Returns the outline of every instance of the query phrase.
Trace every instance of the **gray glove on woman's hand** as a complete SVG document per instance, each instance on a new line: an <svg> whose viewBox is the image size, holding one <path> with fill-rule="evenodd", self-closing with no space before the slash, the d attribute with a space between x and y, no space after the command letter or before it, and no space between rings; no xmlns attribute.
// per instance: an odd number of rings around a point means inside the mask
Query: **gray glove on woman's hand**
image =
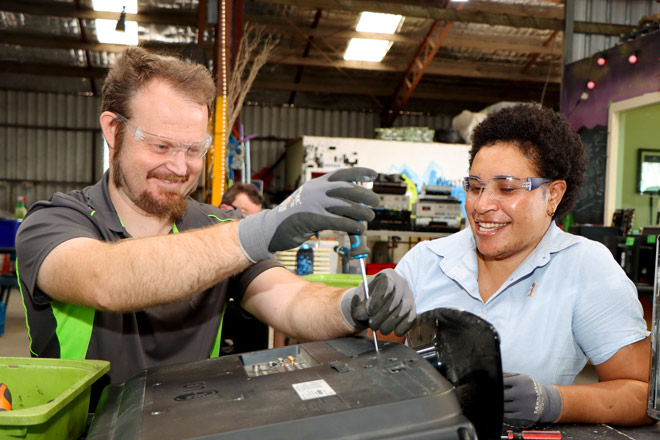
<svg viewBox="0 0 660 440"><path fill-rule="evenodd" d="M238 233L240 246L245 256L252 262L271 258L275 252L290 249L302 244L317 232L325 230L345 231L351 234L362 234L366 228L360 221L371 221L374 217L373 211L367 205L375 206L380 202L378 197L374 192L349 182L355 181L362 182L373 181L378 174L373 170L361 167L338 169L337 170L307 182L299 188L281 204L272 210L264 210L240 221Z"/></svg>
<svg viewBox="0 0 660 440"><path fill-rule="evenodd" d="M366 300L363 283L356 287L346 291L342 297L340 305L343 318L350 326L357 330L361 330L368 327L375 331L379 331L383 334L388 334L394 331L397 336L404 336L416 320L416 311L414 295L406 280L393 269L385 269L371 278L368 282L370 298Z"/></svg>
<svg viewBox="0 0 660 440"><path fill-rule="evenodd" d="M561 396L558 389L553 386L542 386L532 377L515 373L504 373L504 422L513 425L525 428L530 427L538 423L553 423L559 418L562 408Z"/></svg>

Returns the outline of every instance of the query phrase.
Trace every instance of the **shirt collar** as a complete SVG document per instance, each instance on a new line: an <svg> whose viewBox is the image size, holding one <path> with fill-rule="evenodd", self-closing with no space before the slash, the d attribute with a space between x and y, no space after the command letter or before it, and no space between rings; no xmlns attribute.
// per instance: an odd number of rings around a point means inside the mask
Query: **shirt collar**
<svg viewBox="0 0 660 440"><path fill-rule="evenodd" d="M108 188L109 176L109 171L106 171L101 179L95 185L85 188L83 192L85 196L87 204L103 218L107 225L112 231L127 234L122 224L111 200Z"/></svg>
<svg viewBox="0 0 660 440"><path fill-rule="evenodd" d="M469 266L476 265L476 244L471 229L469 227L450 236L443 240L434 240L427 246L430 250L442 258L441 267L449 269L451 265L456 264L460 261L469 262ZM526 267L531 264L534 267L544 266L550 259L551 254L559 252L573 245L579 241L579 237L568 233L564 233L553 221L539 243L533 251L524 261L519 268Z"/></svg>

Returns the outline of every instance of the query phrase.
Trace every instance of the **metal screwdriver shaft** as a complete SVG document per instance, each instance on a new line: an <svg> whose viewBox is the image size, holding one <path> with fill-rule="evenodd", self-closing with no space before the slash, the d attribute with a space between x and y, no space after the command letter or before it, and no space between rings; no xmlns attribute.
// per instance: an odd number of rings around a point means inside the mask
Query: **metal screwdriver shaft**
<svg viewBox="0 0 660 440"><path fill-rule="evenodd" d="M352 234L349 234L350 242L350 248L349 255L353 258L358 259L360 266L360 270L362 277L365 294L365 298L369 300L369 294L365 263L365 260L369 253L369 251L366 245L366 241L365 237ZM373 331L373 341L375 350L378 354L379 349L375 331Z"/></svg>

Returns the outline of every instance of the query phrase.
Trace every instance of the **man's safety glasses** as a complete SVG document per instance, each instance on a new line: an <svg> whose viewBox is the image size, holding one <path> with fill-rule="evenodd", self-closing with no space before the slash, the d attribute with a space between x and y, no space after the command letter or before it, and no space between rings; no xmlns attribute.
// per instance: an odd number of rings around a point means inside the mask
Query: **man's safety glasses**
<svg viewBox="0 0 660 440"><path fill-rule="evenodd" d="M544 184L553 181L549 179L537 177L517 178L512 176L504 175L484 180L474 176L465 177L463 181L464 190L468 198L478 200L484 188L486 188L491 197L498 201L503 201L512 200L526 192L534 190Z"/></svg>
<svg viewBox="0 0 660 440"><path fill-rule="evenodd" d="M238 207L232 204L229 204L229 207L230 205L232 209L240 212L245 216L247 215L246 210L242 208L238 208Z"/></svg>
<svg viewBox="0 0 660 440"><path fill-rule="evenodd" d="M154 154L173 157L180 151L184 151L187 159L199 159L204 157L211 145L213 140L210 134L206 133L204 141L198 142L186 143L170 138L150 133L146 131L118 113L114 113L118 120L122 122L134 130L134 139L140 142L150 150Z"/></svg>

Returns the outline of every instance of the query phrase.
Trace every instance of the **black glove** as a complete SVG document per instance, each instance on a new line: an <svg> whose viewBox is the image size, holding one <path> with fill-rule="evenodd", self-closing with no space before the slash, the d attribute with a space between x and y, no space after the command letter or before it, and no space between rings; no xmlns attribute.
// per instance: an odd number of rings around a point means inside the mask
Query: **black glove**
<svg viewBox="0 0 660 440"><path fill-rule="evenodd" d="M252 262L271 258L275 252L290 249L302 244L317 232L325 230L345 231L351 234L362 234L366 227L359 221L371 221L374 217L374 212L367 205L376 206L379 202L378 196L372 191L348 182L355 181L365 182L374 180L377 175L375 171L367 168L355 167L337 170L307 182L299 188L281 204L272 210L265 210L241 220L238 233L240 246L247 258Z"/></svg>
<svg viewBox="0 0 660 440"><path fill-rule="evenodd" d="M525 428L530 427L538 423L553 423L559 418L562 408L561 396L558 389L553 386L542 386L533 378L529 376L515 373L504 373L503 377L504 389L504 422L513 425Z"/></svg>
<svg viewBox="0 0 660 440"><path fill-rule="evenodd" d="M407 282L404 278L392 269L386 269L373 276L368 282L369 294L370 298L366 300L363 283L356 287L346 291L342 297L340 305L342 315L347 323L356 330L362 330L368 327L375 331L379 331L383 334L388 334L394 331L397 336L404 336L416 320L416 311L414 295Z"/></svg>

